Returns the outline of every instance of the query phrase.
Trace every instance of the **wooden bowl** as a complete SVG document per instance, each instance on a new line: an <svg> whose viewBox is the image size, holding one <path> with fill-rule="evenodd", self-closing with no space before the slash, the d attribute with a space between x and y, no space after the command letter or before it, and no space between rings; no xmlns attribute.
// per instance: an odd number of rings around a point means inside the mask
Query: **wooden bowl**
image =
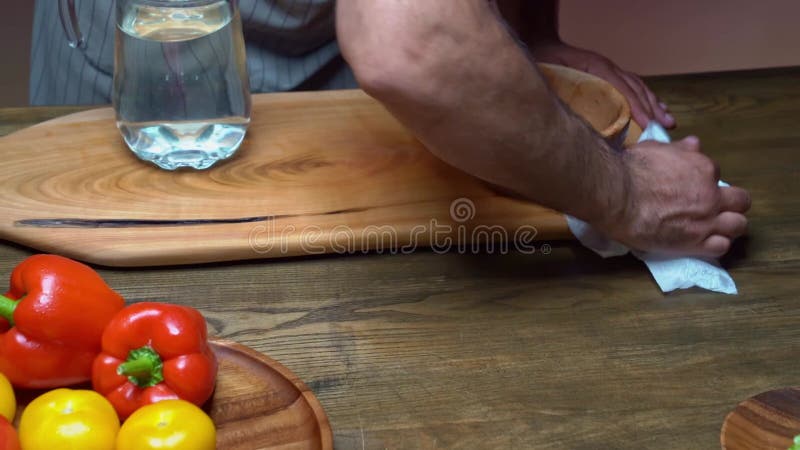
<svg viewBox="0 0 800 450"><path fill-rule="evenodd" d="M219 367L215 392L204 408L214 422L217 429L217 449L224 450L276 449L311 450L331 450L333 446L332 431L326 414L311 390L293 373L276 361L246 346L227 340L211 338L211 347L218 359ZM18 406L14 424L18 426L24 406L47 390L16 390ZM92 389L87 385L80 385L74 389Z"/></svg>
<svg viewBox="0 0 800 450"><path fill-rule="evenodd" d="M613 145L620 144L625 140L626 134L631 117L629 104L623 95L619 92L609 83L593 75L563 66L548 64L537 64L540 71L558 97L574 112L585 120L600 134Z"/></svg>
<svg viewBox="0 0 800 450"><path fill-rule="evenodd" d="M800 434L800 387L790 387L764 392L741 402L725 419L721 431L720 439L722 448L726 450L785 450L792 445L794 436Z"/></svg>

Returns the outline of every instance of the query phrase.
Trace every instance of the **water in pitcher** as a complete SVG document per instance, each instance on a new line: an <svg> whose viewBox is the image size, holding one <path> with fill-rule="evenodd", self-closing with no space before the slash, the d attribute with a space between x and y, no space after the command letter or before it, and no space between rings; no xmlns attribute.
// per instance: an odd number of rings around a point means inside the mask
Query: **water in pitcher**
<svg viewBox="0 0 800 450"><path fill-rule="evenodd" d="M242 142L250 119L250 100L240 16L227 1L187 1L180 7L163 7L164 2L131 2L121 11L117 29L114 101L117 114L117 124L127 144L140 158L151 161L166 169L185 167L203 169L232 155Z"/></svg>

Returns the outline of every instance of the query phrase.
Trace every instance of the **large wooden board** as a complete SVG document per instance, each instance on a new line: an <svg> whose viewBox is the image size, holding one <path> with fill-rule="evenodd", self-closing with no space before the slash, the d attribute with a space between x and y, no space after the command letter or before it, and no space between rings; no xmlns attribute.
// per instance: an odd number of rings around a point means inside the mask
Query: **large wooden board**
<svg viewBox="0 0 800 450"><path fill-rule="evenodd" d="M46 251L108 266L147 266L387 249L407 251L417 246L455 247L489 236L506 240L555 239L570 237L563 215L541 206L505 197L484 183L437 160L380 105L361 91L255 94L252 126L242 147L233 158L205 171L164 171L137 159L125 146L116 129L111 108L88 111L45 122L0 139L0 238ZM622 136L629 121L629 108L623 97L604 81L570 69L542 66L543 71L563 100L606 136Z"/></svg>

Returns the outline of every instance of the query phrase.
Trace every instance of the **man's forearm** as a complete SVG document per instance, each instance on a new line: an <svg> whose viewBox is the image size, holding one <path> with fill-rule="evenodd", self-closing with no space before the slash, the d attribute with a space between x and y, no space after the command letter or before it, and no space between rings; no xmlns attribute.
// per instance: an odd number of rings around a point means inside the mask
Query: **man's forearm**
<svg viewBox="0 0 800 450"><path fill-rule="evenodd" d="M612 150L581 120L568 111L550 91L526 53L514 41L485 0L468 0L456 2L340 0L337 21L340 45L363 87L377 98L435 154L448 163L492 183L508 188L543 204L594 222L605 221L624 205L626 175L621 157Z"/></svg>

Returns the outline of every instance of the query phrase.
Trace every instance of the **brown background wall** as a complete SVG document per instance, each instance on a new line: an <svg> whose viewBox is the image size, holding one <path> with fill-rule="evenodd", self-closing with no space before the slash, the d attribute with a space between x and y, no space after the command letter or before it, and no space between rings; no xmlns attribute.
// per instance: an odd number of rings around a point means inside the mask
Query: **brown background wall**
<svg viewBox="0 0 800 450"><path fill-rule="evenodd" d="M800 65L800 0L561 0L561 33L564 40L586 48L591 48L609 57L623 67L644 74L662 74L728 70L749 68Z"/></svg>
<svg viewBox="0 0 800 450"><path fill-rule="evenodd" d="M796 65L800 65L800 27L795 26L800 16L800 1L794 0L632 0L561 0L561 31L565 40L576 45L597 50L627 69L644 74L663 74ZM0 75L0 106L19 106L27 104L27 86L32 19L33 0L11 0L4 2L0 16L0 41L3 54ZM43 0L51 3L56 8L56 0Z"/></svg>

